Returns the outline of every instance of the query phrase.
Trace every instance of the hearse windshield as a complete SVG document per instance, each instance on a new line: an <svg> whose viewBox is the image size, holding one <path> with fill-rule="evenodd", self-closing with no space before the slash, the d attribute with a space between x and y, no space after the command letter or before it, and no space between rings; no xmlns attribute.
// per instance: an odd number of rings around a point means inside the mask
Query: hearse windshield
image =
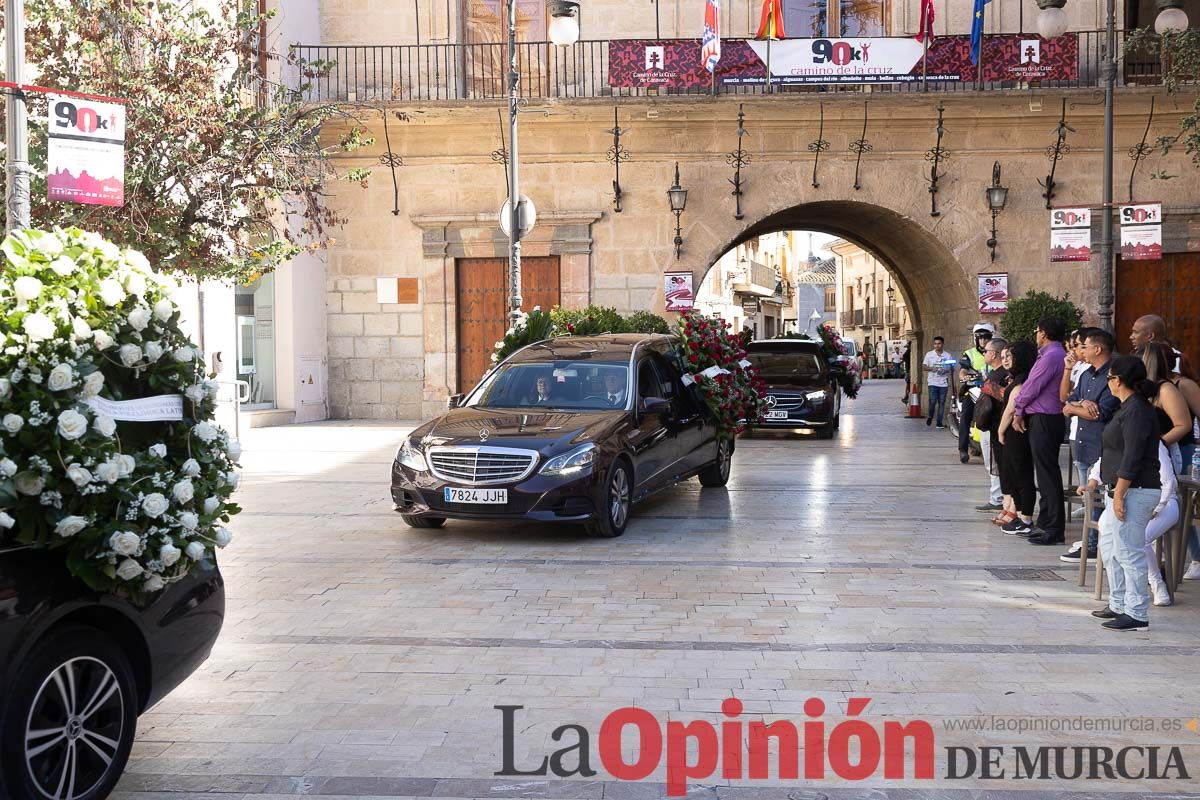
<svg viewBox="0 0 1200 800"><path fill-rule="evenodd" d="M630 386L628 362L579 359L537 363L517 363L504 365L489 374L471 395L466 404L470 407L493 409L602 410L625 407Z"/></svg>

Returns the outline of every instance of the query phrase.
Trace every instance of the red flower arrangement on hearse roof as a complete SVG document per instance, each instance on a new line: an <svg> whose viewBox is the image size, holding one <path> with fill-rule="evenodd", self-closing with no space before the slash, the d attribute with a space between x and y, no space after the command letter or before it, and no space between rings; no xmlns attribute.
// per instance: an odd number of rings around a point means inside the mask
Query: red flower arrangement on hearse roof
<svg viewBox="0 0 1200 800"><path fill-rule="evenodd" d="M746 335L729 333L730 325L724 320L689 311L682 314L678 322L683 372L692 380L715 418L720 435L731 438L745 429L746 423L758 419L767 386L746 358Z"/></svg>

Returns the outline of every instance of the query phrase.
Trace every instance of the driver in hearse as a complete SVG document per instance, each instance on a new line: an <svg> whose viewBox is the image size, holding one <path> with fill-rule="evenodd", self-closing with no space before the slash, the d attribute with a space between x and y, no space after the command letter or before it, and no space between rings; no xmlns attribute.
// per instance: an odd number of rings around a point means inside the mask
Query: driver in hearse
<svg viewBox="0 0 1200 800"><path fill-rule="evenodd" d="M624 407L626 396L626 376L624 370L607 370L604 377L604 382L606 393L604 398L610 407Z"/></svg>

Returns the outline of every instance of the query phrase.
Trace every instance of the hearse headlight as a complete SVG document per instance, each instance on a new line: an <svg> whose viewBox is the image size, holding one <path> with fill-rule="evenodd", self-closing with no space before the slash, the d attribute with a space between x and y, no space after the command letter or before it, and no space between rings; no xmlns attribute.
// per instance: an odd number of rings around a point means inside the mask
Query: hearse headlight
<svg viewBox="0 0 1200 800"><path fill-rule="evenodd" d="M811 402L816 403L823 402L826 398L826 393L823 391L814 391L806 393L805 397Z"/></svg>
<svg viewBox="0 0 1200 800"><path fill-rule="evenodd" d="M597 456L597 449L594 443L588 443L565 454L553 458L545 464L541 470L542 475L567 475L581 472L594 464Z"/></svg>
<svg viewBox="0 0 1200 800"><path fill-rule="evenodd" d="M396 454L396 459L400 464L418 472L426 472L428 468L424 455L419 448L414 446L410 440L406 439Z"/></svg>

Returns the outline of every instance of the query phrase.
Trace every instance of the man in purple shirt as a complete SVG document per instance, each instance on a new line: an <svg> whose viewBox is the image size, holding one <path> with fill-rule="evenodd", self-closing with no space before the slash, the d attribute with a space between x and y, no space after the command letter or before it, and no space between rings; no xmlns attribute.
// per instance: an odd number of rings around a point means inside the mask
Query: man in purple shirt
<svg viewBox="0 0 1200 800"><path fill-rule="evenodd" d="M1064 542L1065 527L1063 473L1059 465L1059 452L1065 436L1066 424L1059 392L1061 373L1066 353L1062 343L1065 333L1065 323L1060 319L1045 316L1037 323L1036 340L1039 350L1038 357L1015 402L1014 428L1021 432L1028 431L1039 498L1039 513L1035 523L1041 531L1028 539L1034 545L1055 545Z"/></svg>

